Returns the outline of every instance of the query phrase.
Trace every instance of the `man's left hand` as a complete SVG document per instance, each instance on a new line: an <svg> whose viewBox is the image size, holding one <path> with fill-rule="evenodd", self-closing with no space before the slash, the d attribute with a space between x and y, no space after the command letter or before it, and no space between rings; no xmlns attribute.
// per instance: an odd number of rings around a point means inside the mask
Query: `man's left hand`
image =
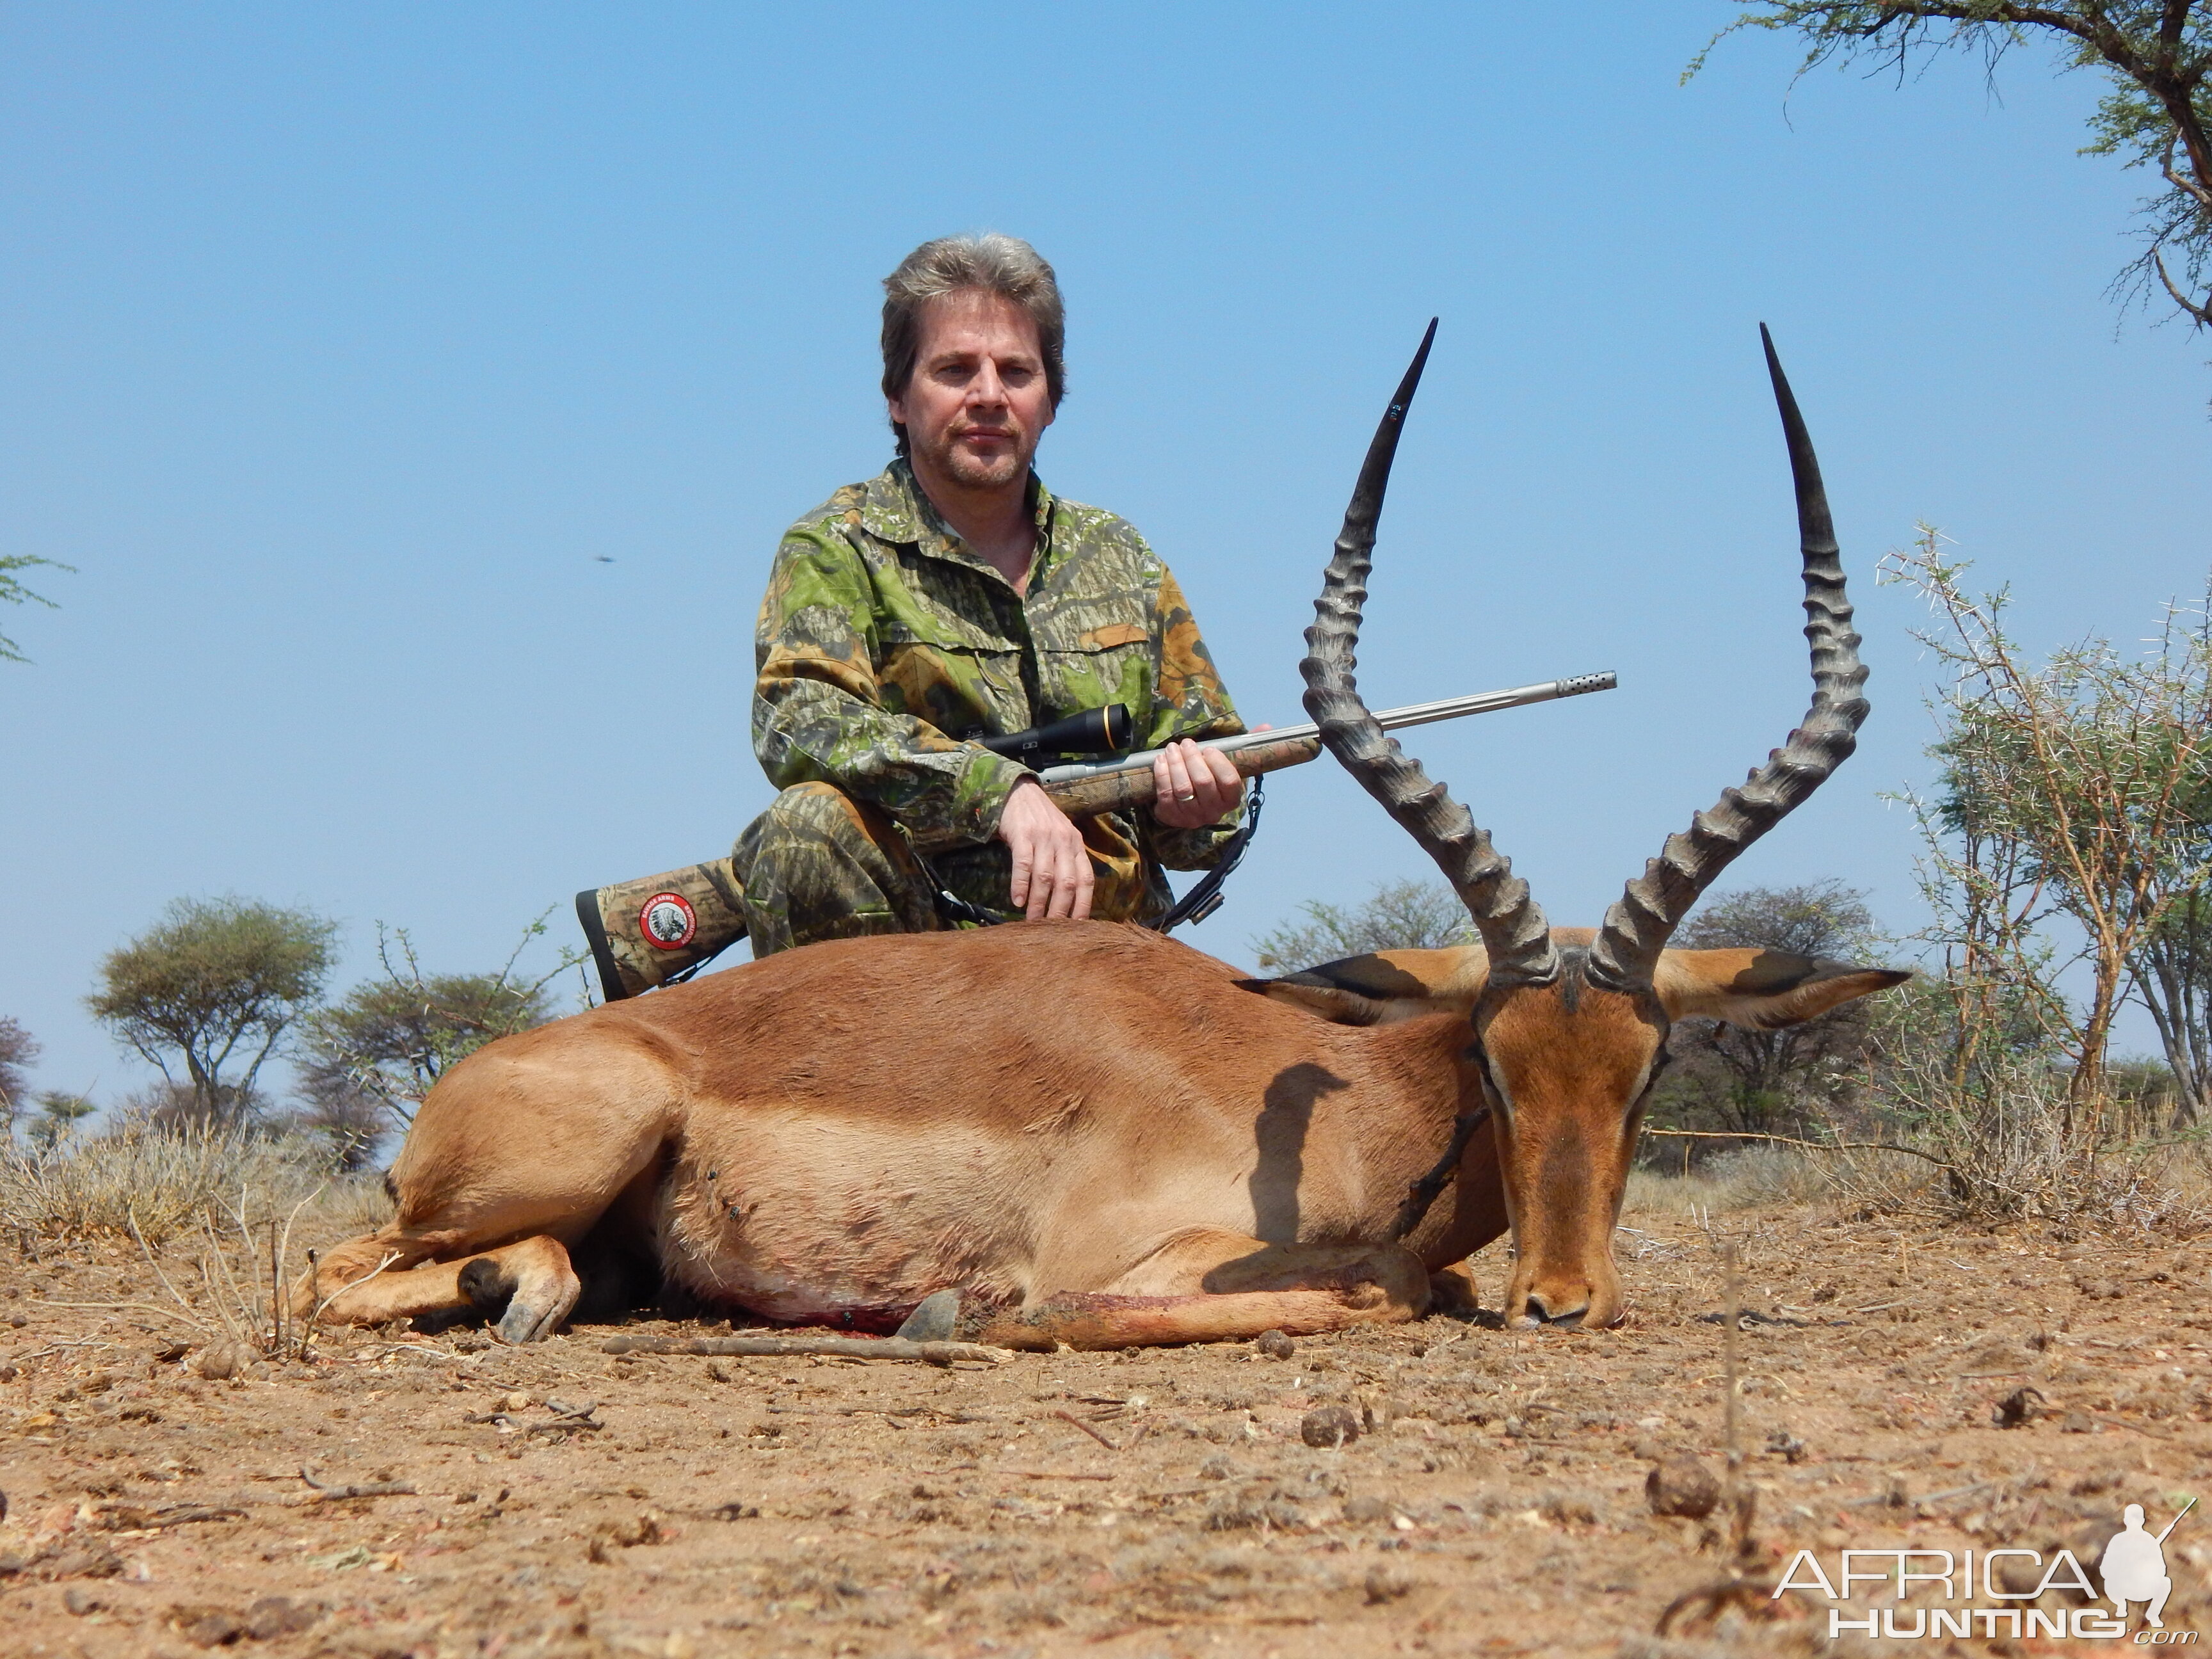
<svg viewBox="0 0 2212 1659"><path fill-rule="evenodd" d="M1187 738L1168 744L1152 763L1157 796L1152 811L1158 823L1175 829L1200 829L1219 822L1242 803L1243 781L1227 756Z"/></svg>

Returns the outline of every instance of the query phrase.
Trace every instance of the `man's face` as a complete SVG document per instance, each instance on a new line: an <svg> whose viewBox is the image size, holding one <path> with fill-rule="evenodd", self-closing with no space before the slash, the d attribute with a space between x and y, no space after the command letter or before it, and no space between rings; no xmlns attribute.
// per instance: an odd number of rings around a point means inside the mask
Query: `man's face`
<svg viewBox="0 0 2212 1659"><path fill-rule="evenodd" d="M904 425L916 469L927 482L933 474L968 489L997 489L1025 478L1042 431L1054 419L1036 324L1021 307L1004 296L978 289L960 289L927 302L921 315L921 338L915 370L904 395L889 399L890 417Z"/></svg>

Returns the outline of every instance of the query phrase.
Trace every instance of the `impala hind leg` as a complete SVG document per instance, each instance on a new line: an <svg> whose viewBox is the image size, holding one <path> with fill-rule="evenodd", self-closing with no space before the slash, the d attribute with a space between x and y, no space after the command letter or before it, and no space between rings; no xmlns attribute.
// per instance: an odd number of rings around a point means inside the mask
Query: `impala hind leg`
<svg viewBox="0 0 2212 1659"><path fill-rule="evenodd" d="M552 1333L573 1309L583 1288L565 1248L554 1237L539 1236L456 1260L428 1261L400 1272L390 1268L360 1278L332 1296L323 1316L335 1322L368 1326L398 1319L472 1312L488 1317L500 1316L496 1331L502 1340L514 1345L536 1340Z"/></svg>
<svg viewBox="0 0 2212 1659"><path fill-rule="evenodd" d="M1059 1343L1083 1350L1249 1339L1273 1328L1292 1335L1320 1334L1367 1323L1400 1322L1420 1316L1429 1304L1429 1273L1411 1252L1395 1245L1270 1245L1254 1238L1210 1229L1178 1234L1106 1287L1096 1292L1060 1292L1033 1307L994 1320L980 1340L1012 1347L1048 1348Z"/></svg>
<svg viewBox="0 0 2212 1659"><path fill-rule="evenodd" d="M501 1039L456 1065L427 1097L386 1181L398 1212L387 1226L334 1249L294 1289L294 1311L302 1315L327 1302L326 1320L362 1325L400 1317L475 1313L499 1318L499 1334L514 1342L547 1336L573 1311L582 1286L568 1254L605 1226L650 1237L646 1223L680 1100L661 1060L621 1041L625 1013L606 1009Z"/></svg>

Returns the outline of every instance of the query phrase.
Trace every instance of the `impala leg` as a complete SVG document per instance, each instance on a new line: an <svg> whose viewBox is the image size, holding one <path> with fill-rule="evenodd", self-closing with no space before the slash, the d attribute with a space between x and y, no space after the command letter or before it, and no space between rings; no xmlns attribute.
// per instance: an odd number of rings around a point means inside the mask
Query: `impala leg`
<svg viewBox="0 0 2212 1659"><path fill-rule="evenodd" d="M518 1343L549 1335L574 1309L581 1287L568 1254L608 1216L637 1213L655 1187L676 1098L664 1066L645 1052L602 1042L584 1021L565 1021L501 1040L461 1062L428 1096L387 1181L398 1212L386 1227L337 1247L294 1286L294 1311L302 1316L326 1301L325 1319L359 1325L430 1314L474 1312L499 1318L499 1334ZM623 1015L611 1015L619 1037Z"/></svg>
<svg viewBox="0 0 2212 1659"><path fill-rule="evenodd" d="M334 1322L366 1325L429 1315L474 1312L489 1316L503 1313L497 1328L502 1340L516 1344L535 1340L551 1333L573 1309L582 1287L565 1248L551 1237L539 1236L455 1260L429 1261L401 1270L397 1266L356 1279L332 1297L323 1317Z"/></svg>
<svg viewBox="0 0 2212 1659"><path fill-rule="evenodd" d="M1430 1297L1429 1274L1416 1256L1398 1246L1275 1244L1212 1229L1179 1233L1099 1292L1059 1292L1038 1305L992 1322L981 1340L1009 1346L1047 1349L1059 1343L1083 1350L1249 1339L1273 1328L1292 1335L1321 1334L1362 1324L1410 1321L1425 1310Z"/></svg>

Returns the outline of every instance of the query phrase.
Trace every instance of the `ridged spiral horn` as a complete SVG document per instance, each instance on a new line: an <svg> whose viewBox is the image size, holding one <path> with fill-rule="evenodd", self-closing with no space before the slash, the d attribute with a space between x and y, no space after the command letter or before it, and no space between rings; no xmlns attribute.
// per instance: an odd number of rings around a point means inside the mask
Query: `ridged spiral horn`
<svg viewBox="0 0 2212 1659"><path fill-rule="evenodd" d="M1590 953L1590 981L1621 991L1650 986L1660 952L1697 899L1733 860L1804 800L1851 754L1869 706L1860 692L1869 672L1861 661L1832 520L1814 450L1765 325L1760 334L1790 454L1798 514L1814 696L1805 721L1740 788L1728 788L1715 809L1695 815L1689 830L1669 836L1662 852L1610 909Z"/></svg>
<svg viewBox="0 0 2212 1659"><path fill-rule="evenodd" d="M1433 320L1376 429L1359 475L1316 607L1317 619L1304 635L1310 652L1299 665L1308 688L1303 700L1330 752L1435 860L1468 910L1485 943L1492 982L1548 983L1559 970L1545 916L1483 830L1384 732L1356 691L1355 651L1379 516L1402 425L1430 352L1437 324Z"/></svg>

